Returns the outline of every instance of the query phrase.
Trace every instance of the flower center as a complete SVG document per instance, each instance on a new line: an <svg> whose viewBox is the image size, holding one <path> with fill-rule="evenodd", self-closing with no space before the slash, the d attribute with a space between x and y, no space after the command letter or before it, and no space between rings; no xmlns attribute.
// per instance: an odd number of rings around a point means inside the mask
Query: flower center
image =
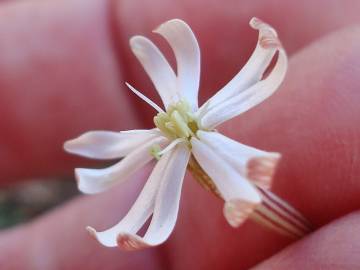
<svg viewBox="0 0 360 270"><path fill-rule="evenodd" d="M157 128L162 131L165 136L172 140L183 139L189 141L196 133L199 128L195 117L191 110L190 105L186 101L182 100L172 105L167 108L166 112L162 112L157 114L154 118L154 122Z"/></svg>

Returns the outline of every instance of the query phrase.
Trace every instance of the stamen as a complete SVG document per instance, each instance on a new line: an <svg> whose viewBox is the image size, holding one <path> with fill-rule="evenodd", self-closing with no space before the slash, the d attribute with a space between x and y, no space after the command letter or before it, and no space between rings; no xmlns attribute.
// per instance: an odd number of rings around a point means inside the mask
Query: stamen
<svg viewBox="0 0 360 270"><path fill-rule="evenodd" d="M189 137L190 134L193 135L192 131L190 129L187 124L184 120L184 119L180 114L178 111L174 111L171 115L172 120L176 123L179 130L182 134L182 137Z"/></svg>
<svg viewBox="0 0 360 270"><path fill-rule="evenodd" d="M184 142L186 142L186 140L182 138L178 138L178 139L173 140L169 145L159 152L158 153L159 156L161 156L167 152L172 149L178 144Z"/></svg>
<svg viewBox="0 0 360 270"><path fill-rule="evenodd" d="M154 122L157 128L167 137L172 140L179 138L186 140L190 140L196 133L199 128L196 119L195 115L193 114L189 105L186 101L182 100L168 107L166 112L162 112L157 114L154 118Z"/></svg>
<svg viewBox="0 0 360 270"><path fill-rule="evenodd" d="M147 103L157 111L160 113L164 113L164 110L163 110L156 104L144 95L138 91L128 83L126 81L126 86L135 94L140 98Z"/></svg>
<svg viewBox="0 0 360 270"><path fill-rule="evenodd" d="M173 133L177 133L177 129L176 131L174 123L170 122L166 122L168 123L165 123L165 127L171 131Z"/></svg>

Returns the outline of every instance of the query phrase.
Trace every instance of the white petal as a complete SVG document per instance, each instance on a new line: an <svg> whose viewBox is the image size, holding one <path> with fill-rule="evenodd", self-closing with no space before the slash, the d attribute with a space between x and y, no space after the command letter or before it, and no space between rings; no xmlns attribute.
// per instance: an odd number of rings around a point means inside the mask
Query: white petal
<svg viewBox="0 0 360 270"><path fill-rule="evenodd" d="M87 169L79 168L75 169L75 173L78 183L78 187L81 192L90 194L97 193L104 191L116 184L123 182L132 174L149 162L154 158L150 153L150 150L153 145L158 144L161 146L167 145L168 141L166 138L161 137L157 137L140 146L132 152L119 162L112 166L104 169Z"/></svg>
<svg viewBox="0 0 360 270"><path fill-rule="evenodd" d="M231 98L224 101L206 112L201 120L201 125L207 129L211 129L232 118L252 108L262 102L274 93L278 89L284 78L286 73L288 63L286 54L280 45L281 44L271 40L264 40L265 44L270 45L272 41L276 44L279 44L278 50L278 54L277 61L273 69L267 77Z"/></svg>
<svg viewBox="0 0 360 270"><path fill-rule="evenodd" d="M234 169L207 145L199 140L193 137L191 141L192 147L192 152L198 162L202 168L210 177L214 182L217 188L224 199L226 201L224 210L225 216L230 224L233 226L240 224L252 211L261 201L261 198L255 187L244 178ZM228 207L227 203L231 203L232 207ZM232 203L234 202L241 202L247 202L245 203ZM245 204L248 207L244 207Z"/></svg>
<svg viewBox="0 0 360 270"><path fill-rule="evenodd" d="M269 65L277 49L272 46L264 46L264 40L272 39L277 40L277 34L275 30L270 26L262 22L255 18L250 21L250 25L255 29L259 30L259 35L257 45L254 51L249 59L245 65L233 79L228 83L211 98L207 102L208 104L206 109L205 106L206 102L200 109L202 112L204 109L209 110L213 108L226 100L231 98L245 90L257 82L261 79L266 69Z"/></svg>
<svg viewBox="0 0 360 270"><path fill-rule="evenodd" d="M192 151L196 159L199 163L202 168L210 177L214 182L224 199L227 201L232 199L241 198L251 202L257 203L261 201L260 197L254 186L251 184L243 177L207 145L201 141L193 137L191 141L192 147Z"/></svg>
<svg viewBox="0 0 360 270"><path fill-rule="evenodd" d="M100 131L93 131L87 132L75 139L65 142L64 149L68 152L89 158L102 159L111 159L124 157L136 148L150 140L162 134L156 129L150 130L135 130L124 132Z"/></svg>
<svg viewBox="0 0 360 270"><path fill-rule="evenodd" d="M253 203L245 200L239 199L233 199L226 202L225 202L223 210L224 215L226 219L232 227L239 227L251 214L256 206L257 205Z"/></svg>
<svg viewBox="0 0 360 270"><path fill-rule="evenodd" d="M168 62L158 48L148 39L144 37L140 36L135 36L130 39L130 45L133 52L141 63L152 81L160 96L166 109L170 104L179 101L179 96L177 92L177 80L176 75L171 67Z"/></svg>
<svg viewBox="0 0 360 270"><path fill-rule="evenodd" d="M179 145L175 148L167 167L156 198L155 206L153 216L149 228L143 237L129 233L120 233L117 238L119 247L126 250L134 250L146 247L155 246L161 244L168 238L174 227L176 222L179 206L180 197L182 184L190 154L189 150L185 146Z"/></svg>
<svg viewBox="0 0 360 270"><path fill-rule="evenodd" d="M183 21L178 19L174 19L166 22L159 26L154 32L158 33L164 37L169 43L174 52L177 62L178 88L182 95L192 106L195 111L198 107L198 95L200 76L200 51L198 43L194 34L189 26Z"/></svg>
<svg viewBox="0 0 360 270"><path fill-rule="evenodd" d="M156 195L159 189L160 185L162 179L166 168L172 153L168 152L158 161L145 185L137 199L129 211L126 215L118 224L111 228L105 231L101 232L96 232L92 227L88 227L89 232L102 244L109 247L113 247L117 246L117 236L121 233L136 233L144 224L153 212L154 208Z"/></svg>
<svg viewBox="0 0 360 270"><path fill-rule="evenodd" d="M197 135L200 140L208 145L215 152L225 160L236 170L243 176L253 181L257 185L263 188L268 189L271 185L271 181L276 169L277 164L281 156L279 153L263 151L240 143L225 136L217 132L198 131Z"/></svg>

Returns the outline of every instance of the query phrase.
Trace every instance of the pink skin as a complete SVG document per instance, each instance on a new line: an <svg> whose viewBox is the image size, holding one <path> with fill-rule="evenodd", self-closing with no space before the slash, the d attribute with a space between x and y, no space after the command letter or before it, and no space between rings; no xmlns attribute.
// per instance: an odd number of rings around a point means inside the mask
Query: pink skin
<svg viewBox="0 0 360 270"><path fill-rule="evenodd" d="M6 186L28 178L63 174L72 175L72 167L88 165L89 161L64 154L61 143L88 130L99 129L118 130L149 126L153 112L134 98L123 85L125 79L154 98L154 91L140 65L131 54L128 45L129 36L136 34L151 35L150 30L163 21L175 17L183 18L192 26L198 37L202 51L202 101L234 75L249 55L256 41L256 33L247 25L251 16L256 16L272 24L278 31L285 47L290 55L290 68L285 82L275 95L258 107L224 125L222 131L232 137L250 145L283 153L283 159L274 180L274 191L295 205L319 228L311 235L295 244L250 222L236 230L229 226L222 215L222 202L201 189L189 176L185 180L178 223L168 242L161 247L133 253L125 253L118 250L101 247L84 231L87 224L103 230L118 221L127 211L148 173L148 169L138 173L131 181L106 193L93 196L81 196L32 222L0 233L0 269L246 269L261 262L256 269L359 269L359 213L347 215L360 207L359 163L360 139L360 81L358 77L360 73L360 27L350 25L359 21L360 4L357 0L349 1L286 1L272 0L256 4L252 1L230 1L225 4L218 1L148 1L62 0L28 1L7 1L0 5L0 159L1 185Z"/></svg>

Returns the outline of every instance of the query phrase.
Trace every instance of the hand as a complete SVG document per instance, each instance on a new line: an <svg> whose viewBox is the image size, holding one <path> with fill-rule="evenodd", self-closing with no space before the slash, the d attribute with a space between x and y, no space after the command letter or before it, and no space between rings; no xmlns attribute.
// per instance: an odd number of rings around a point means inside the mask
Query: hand
<svg viewBox="0 0 360 270"><path fill-rule="evenodd" d="M129 37L136 34L150 35L150 30L169 18L180 17L191 25L199 39L202 55L202 75L201 94L206 97L215 92L241 68L254 46L257 33L248 26L249 18L256 16L273 25L278 31L281 39L290 56L289 72L280 90L266 102L224 126L222 131L242 142L261 148L283 153L283 158L274 181L273 191L286 199L302 211L318 229L313 234L294 244L287 239L265 230L249 221L238 229L231 229L222 215L222 202L203 190L189 176L185 181L177 226L168 241L161 247L134 253L125 253L118 250L104 248L89 237L84 228L87 224L99 229L108 228L125 214L145 180L146 171L140 172L127 183L102 194L77 198L32 222L0 233L0 269L247 269L270 257L255 269L358 269L359 229L354 225L359 223L360 190L358 157L360 149L359 64L360 26L349 26L360 21L358 14L360 4L356 0L345 2L326 0L294 2L272 0L257 4L252 1L211 2L207 1L135 1L85 0L5 1L0 6L0 146L0 184L4 186L32 177L72 174L72 168L82 166L87 162L65 154L62 149L63 142L88 130L100 129L119 130L150 126L153 112L134 98L124 86L125 79L152 97L155 92L141 67L131 54L128 45Z"/></svg>

